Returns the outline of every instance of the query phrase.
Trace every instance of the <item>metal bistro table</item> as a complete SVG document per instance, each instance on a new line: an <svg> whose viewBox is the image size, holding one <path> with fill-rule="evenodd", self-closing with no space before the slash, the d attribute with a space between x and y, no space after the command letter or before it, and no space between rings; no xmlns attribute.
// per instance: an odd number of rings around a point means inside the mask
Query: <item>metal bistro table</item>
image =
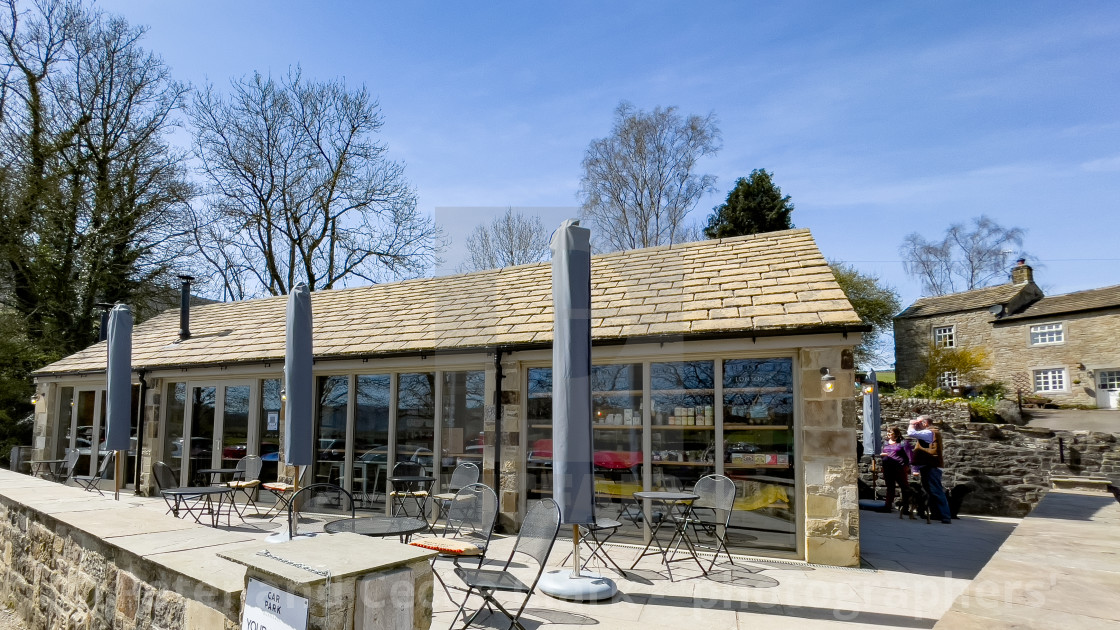
<svg viewBox="0 0 1120 630"><path fill-rule="evenodd" d="M435 481L435 477L422 475L410 476L390 476L386 479L394 487L391 496L393 500L392 512L394 516L401 514L408 515L405 500L411 498L418 508L419 516L427 522L426 504L431 488Z"/></svg>
<svg viewBox="0 0 1120 630"><path fill-rule="evenodd" d="M180 511L184 511L195 519L197 523L201 524L200 514L207 513L211 515L212 527L217 526L225 496L229 495L229 502L233 503L233 488L222 486L208 486L206 487L184 487L161 490L161 495L174 497L174 503L171 509L174 516L178 517ZM219 499L216 510L212 501L215 496ZM227 513L227 525L230 517Z"/></svg>
<svg viewBox="0 0 1120 630"><path fill-rule="evenodd" d="M46 460L30 460L33 476L40 476L45 479L47 474L52 480L59 481L58 473L59 467L67 461L66 459L48 459Z"/></svg>
<svg viewBox="0 0 1120 630"><path fill-rule="evenodd" d="M632 570L643 557L651 555L660 555L668 571L670 581L673 581L671 566L671 562L693 559L706 577L707 573L699 559L695 549L687 534L688 519L692 508L692 503L700 496L692 493L655 491L649 492L634 492L635 499L661 503L665 510L665 517L656 523L651 531L651 537L632 565ZM659 529L667 522L672 522L674 527L673 535L668 545L662 546L657 536ZM683 541L689 553L688 557L676 558L676 552L680 545L679 541ZM648 550L654 543L658 547L655 551ZM671 548L673 557L668 553Z"/></svg>
<svg viewBox="0 0 1120 630"><path fill-rule="evenodd" d="M373 537L400 536L405 543L412 534L428 528L427 520L418 517L373 515L367 516L341 519L327 523L324 527L324 531L328 533L353 533Z"/></svg>

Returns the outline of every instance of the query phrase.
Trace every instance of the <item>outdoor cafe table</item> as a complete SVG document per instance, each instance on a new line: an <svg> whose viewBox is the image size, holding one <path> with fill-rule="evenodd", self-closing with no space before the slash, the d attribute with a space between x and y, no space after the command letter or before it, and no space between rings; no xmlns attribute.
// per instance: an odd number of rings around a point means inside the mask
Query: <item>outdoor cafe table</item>
<svg viewBox="0 0 1120 630"><path fill-rule="evenodd" d="M642 558L649 555L660 555L668 571L670 581L672 581L671 563L693 558L706 577L707 573L700 561L686 531L693 501L700 497L694 493L657 491L649 492L640 491L633 494L636 499L662 503L666 516L653 525L649 540L630 568L633 569ZM660 529L666 522L671 522L674 527L673 535L668 545L662 546L657 534ZM680 545L679 541L683 541L688 552L688 557L677 558L676 553ZM650 545L657 545L657 550L650 551ZM671 559L669 549L674 550Z"/></svg>
<svg viewBox="0 0 1120 630"><path fill-rule="evenodd" d="M224 499L228 496L232 507L234 489L226 486L207 486L203 487L184 487L160 490L160 494L166 497L171 497L175 500L171 509L174 516L178 517L181 510L192 516L197 523L201 524L200 514L208 512L211 516L212 526L216 527ZM212 503L215 496L219 501L216 509Z"/></svg>
<svg viewBox="0 0 1120 630"><path fill-rule="evenodd" d="M243 476L244 470L236 468L205 468L196 471L196 480L201 484L205 483L207 476L217 476L220 482L224 483L227 476L232 480L236 480L238 476Z"/></svg>
<svg viewBox="0 0 1120 630"><path fill-rule="evenodd" d="M32 470L33 476L41 476L48 475L55 480L58 481L58 470L61 465L67 461L64 459L49 459L45 460L31 460Z"/></svg>
<svg viewBox="0 0 1120 630"><path fill-rule="evenodd" d="M405 498L411 498L418 508L421 517L427 522L427 516L425 508L425 504L431 488L435 481L433 476L391 476L386 479L393 487L395 494L390 496L394 499L393 516L403 513L407 516Z"/></svg>
<svg viewBox="0 0 1120 630"><path fill-rule="evenodd" d="M340 533L345 532L374 537L381 537L397 535L401 537L403 542L407 542L408 537L412 534L428 528L428 524L425 519L417 517L373 515L336 520L326 524L323 529L328 533Z"/></svg>

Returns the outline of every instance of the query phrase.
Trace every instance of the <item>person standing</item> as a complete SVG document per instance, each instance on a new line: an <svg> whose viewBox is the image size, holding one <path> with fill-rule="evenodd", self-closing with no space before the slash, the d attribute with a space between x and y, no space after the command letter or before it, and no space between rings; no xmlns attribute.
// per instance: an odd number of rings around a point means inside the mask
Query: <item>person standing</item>
<svg viewBox="0 0 1120 630"><path fill-rule="evenodd" d="M891 512L893 508L896 483L901 493L902 505L899 515L907 515L910 510L910 488L909 484L910 460L909 450L903 440L901 430L897 427L893 427L888 430L887 440L882 449L881 456L884 479L886 486L886 499L885 512Z"/></svg>
<svg viewBox="0 0 1120 630"><path fill-rule="evenodd" d="M942 482L942 470L944 466L943 441L940 430L933 427L929 416L923 415L910 421L906 437L916 439L917 443L913 448L912 463L919 471L922 486L929 499L929 508L935 517L940 517L942 524L951 524L951 513Z"/></svg>

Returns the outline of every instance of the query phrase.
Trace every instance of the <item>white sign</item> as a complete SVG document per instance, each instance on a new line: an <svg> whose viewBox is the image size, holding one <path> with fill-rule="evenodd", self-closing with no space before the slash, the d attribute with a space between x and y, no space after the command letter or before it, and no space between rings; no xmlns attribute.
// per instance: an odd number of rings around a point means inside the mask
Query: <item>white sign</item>
<svg viewBox="0 0 1120 630"><path fill-rule="evenodd" d="M307 630L309 616L308 600L294 595L254 579L249 579L243 614L242 630Z"/></svg>
<svg viewBox="0 0 1120 630"><path fill-rule="evenodd" d="M275 431L279 429L279 412L274 411L270 411L267 415L267 431Z"/></svg>

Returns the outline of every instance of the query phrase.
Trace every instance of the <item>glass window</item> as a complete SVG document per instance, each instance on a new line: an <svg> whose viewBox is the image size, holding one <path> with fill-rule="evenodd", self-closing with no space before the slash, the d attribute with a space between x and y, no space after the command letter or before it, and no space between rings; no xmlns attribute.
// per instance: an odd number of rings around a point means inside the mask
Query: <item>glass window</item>
<svg viewBox="0 0 1120 630"><path fill-rule="evenodd" d="M186 401L186 383L170 383L167 388L166 399L166 416L162 447L164 462L170 466L178 478L182 467L182 445L184 434L184 425Z"/></svg>
<svg viewBox="0 0 1120 630"><path fill-rule="evenodd" d="M620 515L632 501L633 493L643 490L642 402L643 364L612 364L592 366L593 437L595 481L595 495L600 513L609 518L625 521Z"/></svg>
<svg viewBox="0 0 1120 630"><path fill-rule="evenodd" d="M236 466L237 462L248 454L248 438L250 399L250 387L246 385L224 386L224 394L222 430L222 450L220 467L229 468Z"/></svg>
<svg viewBox="0 0 1120 630"><path fill-rule="evenodd" d="M398 375L398 390L396 448L396 462L407 461L421 463L425 475L433 473L434 458L433 454L435 427L435 373L406 373Z"/></svg>
<svg viewBox="0 0 1120 630"><path fill-rule="evenodd" d="M714 394L714 361L683 361L679 362L652 363L650 367L652 428L651 440L653 475L651 482L654 490L685 490L692 487L700 477L713 473L717 448L715 443Z"/></svg>
<svg viewBox="0 0 1120 630"><path fill-rule="evenodd" d="M1043 369L1034 371L1035 392L1043 392L1066 391L1065 368L1055 368L1053 369Z"/></svg>
<svg viewBox="0 0 1120 630"><path fill-rule="evenodd" d="M935 327L933 330L934 342L935 346L945 348L951 348L955 347L955 326L949 326L947 327Z"/></svg>
<svg viewBox="0 0 1120 630"><path fill-rule="evenodd" d="M1120 371L1101 371L1098 376L1099 386L1100 390L1120 390Z"/></svg>
<svg viewBox="0 0 1120 630"><path fill-rule="evenodd" d="M455 467L461 463L470 462L477 466L481 477L484 442L483 424L485 401L485 371L444 372L442 387L442 410L440 488L446 490Z"/></svg>
<svg viewBox="0 0 1120 630"><path fill-rule="evenodd" d="M941 373L938 378L938 383L939 387L946 388L959 387L959 374L957 370L949 370Z"/></svg>
<svg viewBox="0 0 1120 630"><path fill-rule="evenodd" d="M1030 342L1032 346L1039 345L1059 344L1064 342L1064 331L1062 323L1048 323L1050 324L1032 325L1030 328Z"/></svg>
<svg viewBox="0 0 1120 630"><path fill-rule="evenodd" d="M189 431L190 443L186 448L189 465L188 476L182 480L183 485L209 482L207 478L198 474L198 470L213 468L213 452L215 425L217 406L217 386L193 386L191 390L191 407Z"/></svg>
<svg viewBox="0 0 1120 630"><path fill-rule="evenodd" d="M532 500L551 497L552 493L552 479L551 475L552 457L552 368L529 368L527 388L527 414L528 428L527 477L528 498Z"/></svg>
<svg viewBox="0 0 1120 630"><path fill-rule="evenodd" d="M281 379L266 379L261 382L261 398L259 418L259 429L258 433L260 441L257 453L262 459L262 469L260 479L264 482L271 482L277 480L279 454L281 438L280 434L281 402Z"/></svg>
<svg viewBox="0 0 1120 630"><path fill-rule="evenodd" d="M723 406L724 440L722 451L725 475L735 481L736 497L728 537L729 545L796 551L796 528L794 492L794 476L793 368L791 358L773 359L736 359L723 361Z"/></svg>
<svg viewBox="0 0 1120 630"><path fill-rule="evenodd" d="M316 452L315 481L342 485L342 467L345 456L345 449L349 380L348 376L327 376L318 378L319 396L318 422Z"/></svg>
<svg viewBox="0 0 1120 630"><path fill-rule="evenodd" d="M354 489L361 494L367 503L384 496L387 476L385 468L388 457L391 376L387 374L357 375L356 380L356 398L354 444Z"/></svg>
<svg viewBox="0 0 1120 630"><path fill-rule="evenodd" d="M61 387L59 391L57 417L58 415L58 429L55 436L64 431L63 437L58 442L53 459L64 459L65 449L77 448L73 441L74 426L72 422L74 401L74 387Z"/></svg>

